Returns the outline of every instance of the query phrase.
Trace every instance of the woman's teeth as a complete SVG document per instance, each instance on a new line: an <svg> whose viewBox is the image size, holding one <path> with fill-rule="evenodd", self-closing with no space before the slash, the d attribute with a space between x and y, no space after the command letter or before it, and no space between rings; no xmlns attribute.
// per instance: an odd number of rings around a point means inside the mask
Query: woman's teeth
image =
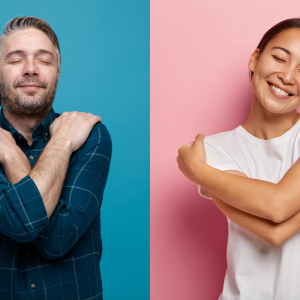
<svg viewBox="0 0 300 300"><path fill-rule="evenodd" d="M288 93L280 89L274 85L271 85L271 87L277 94L286 96L290 95Z"/></svg>

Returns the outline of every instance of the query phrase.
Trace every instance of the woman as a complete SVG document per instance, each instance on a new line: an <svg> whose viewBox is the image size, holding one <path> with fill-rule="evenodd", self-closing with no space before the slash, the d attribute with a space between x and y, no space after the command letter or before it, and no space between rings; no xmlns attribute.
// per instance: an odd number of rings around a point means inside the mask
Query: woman
<svg viewBox="0 0 300 300"><path fill-rule="evenodd" d="M228 217L229 227L227 254L228 265L222 294L219 299L226 300L238 299L243 300L280 300L285 299L292 300L300 298L300 235L296 234L300 229L300 137L300 116L296 110L300 103L300 19L288 19L274 26L265 34L257 48L251 56L249 66L254 94L251 111L246 123L230 131L203 138L204 134L199 134L194 142L188 144L179 149L178 164L181 171L191 180L199 184L203 195L205 190L224 214Z"/></svg>

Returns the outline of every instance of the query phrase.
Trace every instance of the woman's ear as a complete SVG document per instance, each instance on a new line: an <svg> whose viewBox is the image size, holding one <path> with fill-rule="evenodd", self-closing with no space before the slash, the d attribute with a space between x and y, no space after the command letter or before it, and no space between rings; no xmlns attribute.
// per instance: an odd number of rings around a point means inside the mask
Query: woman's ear
<svg viewBox="0 0 300 300"><path fill-rule="evenodd" d="M259 55L259 48L257 48L252 54L248 63L248 67L250 71L254 72L254 70L255 70Z"/></svg>

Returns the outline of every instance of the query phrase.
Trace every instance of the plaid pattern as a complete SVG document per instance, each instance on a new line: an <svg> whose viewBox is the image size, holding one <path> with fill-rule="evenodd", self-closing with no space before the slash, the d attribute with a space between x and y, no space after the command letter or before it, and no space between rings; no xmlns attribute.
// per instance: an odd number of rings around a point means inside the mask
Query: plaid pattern
<svg viewBox="0 0 300 300"><path fill-rule="evenodd" d="M95 300L102 299L102 287L99 263L102 251L102 245L100 231L100 209L109 169L112 149L110 136L104 124L97 123L92 130L87 140L83 146L71 155L68 170L60 198L55 210L49 220L40 194L33 180L27 176L14 185L9 182L0 165L0 299L6 300L29 299L50 300L54 299L73 300ZM18 145L28 158L33 167L39 155L50 140L49 127L54 120L60 114L54 113L53 108L43 122L36 126L33 132L33 144L29 146L27 140L9 124L5 118L1 108L0 117L0 126L12 133Z"/></svg>

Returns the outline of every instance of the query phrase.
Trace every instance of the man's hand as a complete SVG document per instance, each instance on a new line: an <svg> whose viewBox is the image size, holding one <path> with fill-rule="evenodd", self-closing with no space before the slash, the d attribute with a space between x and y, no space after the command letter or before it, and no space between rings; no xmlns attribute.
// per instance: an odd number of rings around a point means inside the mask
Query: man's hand
<svg viewBox="0 0 300 300"><path fill-rule="evenodd" d="M87 139L94 125L98 122L102 122L101 118L90 113L74 112L66 112L54 120L49 129L50 131L51 139L41 154L29 175L36 185L43 199L48 218L51 216L58 202L60 196L67 171L71 154L82 146Z"/></svg>
<svg viewBox="0 0 300 300"><path fill-rule="evenodd" d="M206 154L204 146L204 139L205 137L203 133L199 133L196 137L194 142L191 142L183 146L178 150L178 154L179 154L177 158L178 166L182 173L191 181L196 182L195 173L201 169L201 164L206 163Z"/></svg>
<svg viewBox="0 0 300 300"><path fill-rule="evenodd" d="M23 178L28 175L31 170L30 164L27 158L20 148L17 145L13 137L10 132L0 128L0 162L3 166L6 176L11 183L14 184L21 180Z"/></svg>
<svg viewBox="0 0 300 300"><path fill-rule="evenodd" d="M56 119L54 121L51 125L49 129L50 131L51 139L55 138L59 140L64 140L70 143L71 151L73 152L77 150L84 144L92 129L94 125L98 122L102 122L101 117L97 116L90 113L86 113L73 111L74 112L65 112L60 116Z"/></svg>

